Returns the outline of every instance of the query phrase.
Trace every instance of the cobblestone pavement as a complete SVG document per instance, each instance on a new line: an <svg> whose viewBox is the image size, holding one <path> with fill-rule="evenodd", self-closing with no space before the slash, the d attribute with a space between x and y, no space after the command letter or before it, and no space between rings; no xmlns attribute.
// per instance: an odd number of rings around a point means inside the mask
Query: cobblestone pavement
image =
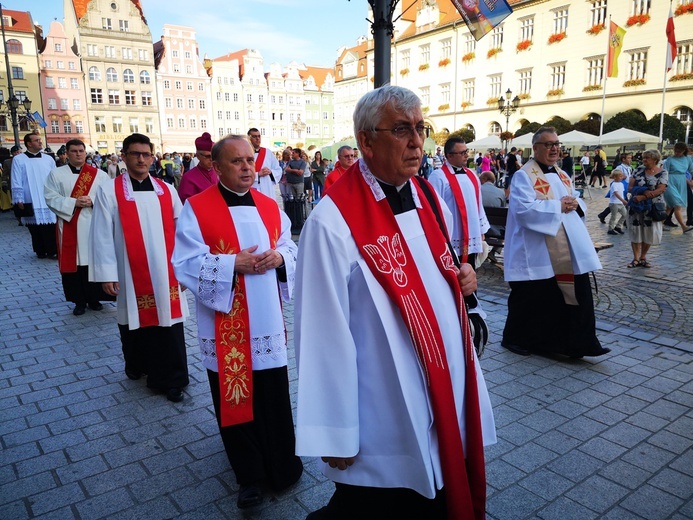
<svg viewBox="0 0 693 520"><path fill-rule="evenodd" d="M305 459L305 474L295 486L279 496L269 496L259 509L242 513L236 508L237 486L218 435L205 374L199 363L193 318L186 325L191 383L181 404L174 404L148 390L143 381L129 381L124 375L114 306L76 318L63 298L56 262L31 255L29 233L7 213L0 215L0 350L0 519L237 519L300 519L326 502L334 488L321 474L315 460ZM663 244L651 250L652 269L625 269L630 257L628 237L611 237L593 215L588 225L595 241L614 241L615 247L599 253L605 269L596 274L599 338L613 352L600 358L580 360L516 355L499 348L507 294L500 270L487 263L479 272L480 295L488 314L492 338L482 361L496 417L499 442L487 449L488 519L693 519L693 332L688 317L693 301L691 286L693 235L681 236L680 230L666 231ZM592 189L591 216L604 206L603 191ZM295 398L296 374L293 355L290 360L291 392ZM290 332L293 324L293 307L285 307Z"/></svg>

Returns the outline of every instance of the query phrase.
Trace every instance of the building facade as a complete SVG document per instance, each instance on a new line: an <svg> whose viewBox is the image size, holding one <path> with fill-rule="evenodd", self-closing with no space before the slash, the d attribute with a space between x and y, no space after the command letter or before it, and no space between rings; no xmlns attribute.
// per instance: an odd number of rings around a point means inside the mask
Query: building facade
<svg viewBox="0 0 693 520"><path fill-rule="evenodd" d="M120 152L124 138L134 132L146 134L151 138L157 151L161 151L161 134L159 122L159 109L155 81L156 75L151 33L147 24L139 0L65 0L65 28L69 37L74 39L76 48L82 59L82 66L85 73L85 87L92 145L102 154Z"/></svg>
<svg viewBox="0 0 693 520"><path fill-rule="evenodd" d="M211 81L199 57L199 51L195 32L192 28L166 24L163 28L164 33L160 41L154 44L157 92L160 103L160 126L162 130L162 149L163 153L182 152L195 152L194 140L204 132L209 131L209 122L211 118Z"/></svg>
<svg viewBox="0 0 693 520"><path fill-rule="evenodd" d="M320 147L334 139L334 70L329 68L307 67L301 73L305 98L305 143L307 148Z"/></svg>
<svg viewBox="0 0 693 520"><path fill-rule="evenodd" d="M41 87L43 102L43 117L47 124L46 131L46 144L55 152L70 139L79 139L87 144L91 143L85 91L84 75L79 57L74 51L61 23L54 20L51 24L40 55Z"/></svg>

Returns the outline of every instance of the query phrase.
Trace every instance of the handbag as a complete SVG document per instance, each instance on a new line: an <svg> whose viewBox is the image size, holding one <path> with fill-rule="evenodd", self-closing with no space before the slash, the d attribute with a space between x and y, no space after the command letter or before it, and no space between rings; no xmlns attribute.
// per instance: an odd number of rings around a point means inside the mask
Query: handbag
<svg viewBox="0 0 693 520"><path fill-rule="evenodd" d="M651 209L649 213L650 218L656 222L664 221L668 217L665 207L665 202L654 202Z"/></svg>

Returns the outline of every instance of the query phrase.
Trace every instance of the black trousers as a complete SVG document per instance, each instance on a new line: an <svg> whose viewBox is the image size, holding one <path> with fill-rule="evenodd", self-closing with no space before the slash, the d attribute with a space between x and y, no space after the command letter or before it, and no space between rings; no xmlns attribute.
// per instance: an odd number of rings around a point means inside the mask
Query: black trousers
<svg viewBox="0 0 693 520"><path fill-rule="evenodd" d="M85 305L88 303L97 303L101 301L115 301L115 297L109 296L103 291L100 283L88 282L88 266L77 266L77 271L73 273L61 273L62 284L66 300L74 303L78 305Z"/></svg>
<svg viewBox="0 0 693 520"><path fill-rule="evenodd" d="M132 371L147 374L147 386L153 389L165 391L171 388L183 388L189 384L187 360L183 323L178 323L168 327L145 327L134 330L129 330L127 325L118 325L121 337L122 349L125 361L125 368Z"/></svg>
<svg viewBox="0 0 693 520"><path fill-rule="evenodd" d="M336 483L336 490L327 506L308 515L307 520L373 520L396 519L446 520L447 516L445 494L444 490L438 491L434 499L428 499L412 490L404 488L379 488L365 487Z"/></svg>
<svg viewBox="0 0 693 520"><path fill-rule="evenodd" d="M280 491L295 483L300 477L303 471L301 459L295 455L295 435L289 394L288 373L287 366L267 370L253 371L253 421L233 426L221 427L220 418L220 390L218 373L210 370L207 371L211 393L221 436L227 456L240 486L259 485L267 485L274 491Z"/></svg>
<svg viewBox="0 0 693 520"><path fill-rule="evenodd" d="M33 251L40 257L57 255L56 232L56 224L27 224L27 227L31 235Z"/></svg>

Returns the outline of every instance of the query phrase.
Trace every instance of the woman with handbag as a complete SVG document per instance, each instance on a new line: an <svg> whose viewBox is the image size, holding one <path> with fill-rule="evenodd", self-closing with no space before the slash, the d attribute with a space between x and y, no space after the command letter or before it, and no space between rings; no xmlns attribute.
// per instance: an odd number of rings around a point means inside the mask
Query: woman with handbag
<svg viewBox="0 0 693 520"><path fill-rule="evenodd" d="M649 268L653 266L647 261L647 254L651 246L661 244L663 221L666 216L663 194L667 188L668 180L668 172L659 166L661 159L661 153L655 149L649 149L642 153L642 164L633 172L629 184L629 192L631 196L629 203L629 212L628 225L633 253L633 261L627 265L628 268L641 267Z"/></svg>

